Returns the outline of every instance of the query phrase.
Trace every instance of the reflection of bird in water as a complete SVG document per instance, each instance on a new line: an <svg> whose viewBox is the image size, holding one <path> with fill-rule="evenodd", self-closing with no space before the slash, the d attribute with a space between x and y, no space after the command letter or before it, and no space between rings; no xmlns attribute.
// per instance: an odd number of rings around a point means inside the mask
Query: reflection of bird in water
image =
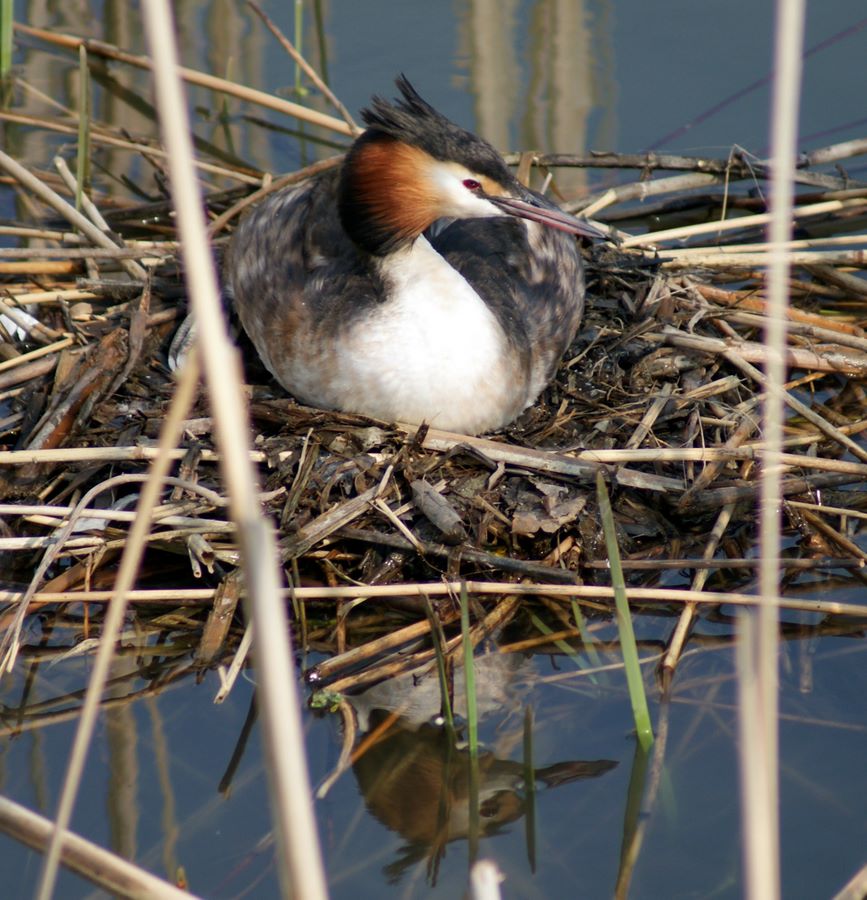
<svg viewBox="0 0 867 900"><path fill-rule="evenodd" d="M399 860L389 866L388 873L396 881L411 864L428 857L431 879L435 881L437 865L448 842L468 837L471 833L469 752L464 749L458 749L446 729L425 725L418 729L405 728L397 719L352 766L368 809L384 825L402 836L407 842ZM479 757L479 837L490 836L525 814L527 791L525 768L522 763L507 759L499 759L491 752L482 752ZM533 770L534 781L546 787L555 788L581 779L597 777L618 765L610 760L567 761ZM385 719L387 714L376 712L370 722L375 725Z"/></svg>
<svg viewBox="0 0 867 900"><path fill-rule="evenodd" d="M431 665L387 679L346 697L355 712L360 731L370 730L369 716L376 710L394 713L406 728L416 727L437 721L442 709L441 687L436 669ZM535 678L532 663L523 655L511 653L484 652L474 658L474 685L477 713L480 719L492 713L504 715L521 712ZM450 673L451 705L456 718L466 718L466 694L465 671L463 666L455 666Z"/></svg>
<svg viewBox="0 0 867 900"><path fill-rule="evenodd" d="M368 809L381 822L407 841L399 860L390 865L389 872L396 880L410 865L427 857L433 881L438 862L448 842L471 836L471 806L469 754L444 727L435 726L441 706L440 685L436 670L428 666L382 682L347 698L356 712L359 728L368 735L358 746L352 767ZM479 755L478 778L479 837L492 835L526 814L527 796L526 772L523 764L485 750ZM489 652L474 658L476 700L479 718L496 712L503 716L521 713L535 679L532 661L520 655ZM533 770L534 782L549 789L582 779L600 776L618 764L612 760L564 761ZM464 714L463 702L466 694L463 666L455 667L453 675L453 701L456 717Z"/></svg>
<svg viewBox="0 0 867 900"><path fill-rule="evenodd" d="M535 400L550 378L577 330L584 304L583 270L574 235L602 236L595 228L562 212L546 198L521 186L491 145L453 124L424 101L404 77L397 82L403 98L393 104L376 97L362 115L368 129L355 141L340 170L273 194L240 224L228 253L226 268L240 320L269 370L296 398L313 405L369 415L386 421L423 422L448 430L475 433L505 426Z"/></svg>

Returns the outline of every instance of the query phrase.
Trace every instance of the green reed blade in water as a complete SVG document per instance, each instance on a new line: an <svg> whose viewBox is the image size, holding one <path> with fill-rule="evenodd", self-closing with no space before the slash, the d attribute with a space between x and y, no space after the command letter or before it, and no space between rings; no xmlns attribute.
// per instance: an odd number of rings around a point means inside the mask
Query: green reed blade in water
<svg viewBox="0 0 867 900"><path fill-rule="evenodd" d="M551 642L556 647L575 663L578 668L583 669L589 668L589 664L581 658L580 654L566 641L557 639ZM547 635L553 634L552 629L547 626L537 615L531 614L530 618L532 623L542 634ZM590 678L593 683L597 683L596 677L591 675Z"/></svg>
<svg viewBox="0 0 867 900"><path fill-rule="evenodd" d="M460 594L461 628L464 653L465 683L468 731L469 801L468 852L470 865L477 859L481 832L481 825L479 805L479 793L480 780L478 742L478 717L476 697L474 663L474 655L470 631L469 610L469 600L465 581L462 581Z"/></svg>
<svg viewBox="0 0 867 900"><path fill-rule="evenodd" d="M640 740L635 749L629 784L624 820L618 876L614 894L615 900L628 897L629 889L641 844L641 836L639 830L641 820L642 804L646 787L650 762L649 745L645 746Z"/></svg>
<svg viewBox="0 0 867 900"><path fill-rule="evenodd" d="M323 81L326 85L330 84L328 72L328 56L327 51L328 47L326 39L324 19L322 7L322 0L315 0L313 7L315 22L315 26L318 48L319 73Z"/></svg>
<svg viewBox="0 0 867 900"><path fill-rule="evenodd" d="M82 43L79 47L79 88L80 92L79 101L78 142L77 148L76 173L77 186L75 201L75 209L81 211L82 195L86 189L90 174L90 126L91 106L90 99L91 89L86 47Z"/></svg>
<svg viewBox="0 0 867 900"><path fill-rule="evenodd" d="M462 640L464 651L465 683L468 730L468 740L470 755L475 759L478 755L478 719L474 672L474 654L470 632L469 615L469 601L465 582L462 581L460 595L461 622Z"/></svg>
<svg viewBox="0 0 867 900"><path fill-rule="evenodd" d="M533 727L534 723L532 706L525 707L523 741L524 788L525 792L525 831L528 860L531 872L536 872L536 783L533 744Z"/></svg>
<svg viewBox="0 0 867 900"><path fill-rule="evenodd" d="M304 12L303 4L302 0L295 0L294 39L294 45L298 53L303 55L303 42ZM307 95L308 90L303 84L301 67L296 61L295 66L295 85L294 89L295 93L298 97L303 97Z"/></svg>
<svg viewBox="0 0 867 900"><path fill-rule="evenodd" d="M586 651L593 666L602 667L602 661L596 648L593 636L588 630L584 616L577 601L573 599L571 602L571 607L574 619Z"/></svg>
<svg viewBox="0 0 867 900"><path fill-rule="evenodd" d="M615 524L610 500L602 473L597 472L597 494L611 573L612 586L614 590L618 627L633 714L639 741L643 749L647 750L653 742L653 735L630 612L626 596L625 583L616 536Z"/></svg>
<svg viewBox="0 0 867 900"><path fill-rule="evenodd" d="M454 733L454 721L452 708L449 695L449 688L446 669L446 661L444 653L445 641L441 622L434 612L429 599L425 595L424 600L424 608L431 627L431 634L437 667L441 696L441 709L447 730L452 734Z"/></svg>
<svg viewBox="0 0 867 900"><path fill-rule="evenodd" d="M0 78L5 80L11 71L13 50L13 0L0 0Z"/></svg>
<svg viewBox="0 0 867 900"><path fill-rule="evenodd" d="M223 95L220 102L216 119L219 131L223 137L224 144L228 153L234 156L238 156L232 129L230 102L228 95ZM223 77L228 81L234 81L235 58L230 56L226 63Z"/></svg>

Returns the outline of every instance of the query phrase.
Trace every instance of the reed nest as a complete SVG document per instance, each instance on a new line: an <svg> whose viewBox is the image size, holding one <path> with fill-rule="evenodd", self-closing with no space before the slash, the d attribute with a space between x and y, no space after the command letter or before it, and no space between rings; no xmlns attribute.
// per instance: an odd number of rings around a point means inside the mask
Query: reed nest
<svg viewBox="0 0 867 900"><path fill-rule="evenodd" d="M635 177L566 206L612 226L613 243L585 248L589 310L576 340L542 398L505 432L476 439L300 406L272 382L240 335L263 502L278 530L296 645L328 656L307 677L335 691L352 689L433 658L426 637L437 617L453 635L460 583L466 581L477 620L476 641L512 622L513 649L578 652L588 636L583 617L603 635L614 610L609 565L599 521L595 477L601 470L612 491L624 571L634 614L653 621L653 653L668 684L698 619L732 624L731 608L756 600L755 520L762 452L765 266L773 249L764 243L766 165L739 152L722 159L643 155L540 156L511 155L522 177L555 190L562 167L631 171ZM139 188L157 200L137 203L97 185L84 196L62 158L56 171L27 172L4 156L5 184L25 196L29 215L0 229L12 246L0 250L0 505L4 667L20 654L41 660L88 648L99 630L141 487L177 385L171 341L187 313L184 282L160 146L92 122L93 149L121 142L150 165L154 178ZM814 599L817 590L863 584L865 553L855 540L867 515L867 450L858 436L867 428L867 282L863 278L867 187L841 169L847 159L867 151L867 141L825 148L801 159L786 363L789 367L782 506L787 527L780 597L781 608L820 613L814 626L782 624L784 638L864 629L864 606ZM155 512L129 615L151 639L140 670L155 689L181 675L226 663L245 651L239 554L215 447L208 398L201 390L174 454L175 468ZM217 258L244 209L265 193L339 163L337 156L273 181L247 164L211 158L203 148L203 179L235 185L204 190ZM2 117L55 131L78 127L70 117L38 118L13 110ZM40 706L17 712L14 728L34 726L61 713ZM74 46L77 39L25 30L31 37ZM119 52L91 42L91 54Z"/></svg>

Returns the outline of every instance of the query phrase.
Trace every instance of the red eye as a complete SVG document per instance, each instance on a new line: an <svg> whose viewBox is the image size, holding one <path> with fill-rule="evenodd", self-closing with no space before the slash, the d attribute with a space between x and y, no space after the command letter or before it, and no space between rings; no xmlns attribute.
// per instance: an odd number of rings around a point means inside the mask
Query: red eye
<svg viewBox="0 0 867 900"><path fill-rule="evenodd" d="M467 178L462 181L464 187L473 192L481 190L481 182L471 178Z"/></svg>

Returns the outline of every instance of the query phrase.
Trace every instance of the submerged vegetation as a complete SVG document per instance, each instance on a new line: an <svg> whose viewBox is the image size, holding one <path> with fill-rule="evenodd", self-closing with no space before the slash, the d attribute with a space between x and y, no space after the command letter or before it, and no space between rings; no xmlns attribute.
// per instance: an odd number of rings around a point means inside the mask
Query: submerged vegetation
<svg viewBox="0 0 867 900"><path fill-rule="evenodd" d="M480 645L516 661L535 653L574 662L575 678L600 680L627 705L625 657L640 741L626 822L620 886L625 891L642 842L642 815L655 801L665 753L665 714L685 654L732 646L738 630L736 611L757 605L756 513L762 460L761 405L768 389L762 333L767 323L765 163L736 152L726 159L608 154L512 157L521 174L556 191L558 173L568 167L632 171L636 176L566 206L610 226L614 242L585 248L589 309L579 335L540 401L502 434L473 438L303 407L278 390L241 336L261 502L276 525L294 646L321 659L304 673L318 705L346 715L342 766L364 767L344 698L391 679L437 670L449 733L448 758L465 766L451 714L469 718L470 796L499 762L479 753L472 668L463 682L469 697L458 704L457 671ZM187 312L184 272L162 146L69 110L35 114L23 107L0 113L6 121L78 137L76 175L59 156L53 170L30 171L0 150L5 186L20 193L19 220L1 225L0 274L0 504L4 618L0 662L4 672L38 668L96 648L149 466L183 380L171 340ZM787 319L785 409L780 501L785 529L779 598L781 641L804 645L825 634L863 637L867 605L828 598L863 592L866 553L856 540L867 514L867 453L859 437L867 426L867 282L863 278L867 187L841 168L867 148L864 140L826 147L800 159ZM127 702L219 665L225 667L222 698L245 665L251 634L238 608L245 591L238 526L233 518L208 394L200 389L182 415L182 439L166 454L172 465L147 529L127 620L137 633L135 664L103 706ZM267 193L340 163L333 155L278 179L200 141L197 150L210 234L218 257L243 210ZM3 734L41 728L76 714L80 693L29 703L26 688L17 709L4 711ZM529 788L523 815L532 816L535 784L600 775L615 764L609 760L536 767L530 713L524 739ZM82 111L89 112L87 71L98 59L148 65L101 43L24 28L18 34L81 54ZM100 176L100 154L108 147L136 155L147 174L115 186ZM333 117L313 112L306 126L339 145L354 129L341 107ZM187 73L190 80L255 103L263 98L215 77ZM428 849L431 874L453 835L439 833ZM295 105L271 97L270 108L307 116ZM612 519L604 531L599 513L610 492ZM663 718L652 727L642 686ZM637 655L620 644L635 622ZM89 164L94 188L82 190Z"/></svg>

